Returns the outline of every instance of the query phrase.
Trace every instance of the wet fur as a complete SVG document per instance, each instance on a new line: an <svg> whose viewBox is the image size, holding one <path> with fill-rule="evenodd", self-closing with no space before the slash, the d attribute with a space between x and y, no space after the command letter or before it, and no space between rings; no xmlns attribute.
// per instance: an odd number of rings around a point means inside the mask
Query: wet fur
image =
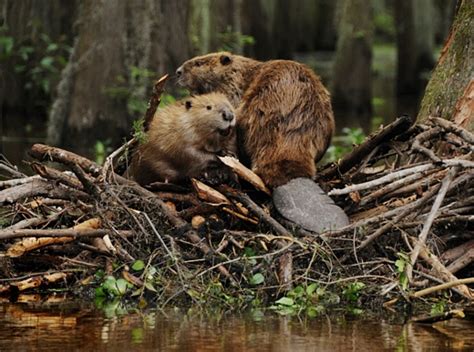
<svg viewBox="0 0 474 352"><path fill-rule="evenodd" d="M143 186L156 181L171 182L178 182L191 177L197 177L208 167L218 162L217 155L236 154L235 118L231 121L227 121L222 117L222 113L234 114L234 110L228 99L224 95L216 93L191 97L158 110L151 123L146 138L146 142L139 146L132 159L127 175ZM223 135L224 131L228 131L229 135Z"/></svg>
<svg viewBox="0 0 474 352"><path fill-rule="evenodd" d="M286 183L293 178L314 176L316 171L315 163L321 158L328 147L335 128L334 118L329 93L311 69L297 62L284 60L274 60L262 62L224 52L197 57L187 61L179 68L181 72L179 82L194 93L205 93L213 91L225 94L236 108L239 152L239 156L242 161L248 161L254 171L261 176L265 183L272 188Z"/></svg>

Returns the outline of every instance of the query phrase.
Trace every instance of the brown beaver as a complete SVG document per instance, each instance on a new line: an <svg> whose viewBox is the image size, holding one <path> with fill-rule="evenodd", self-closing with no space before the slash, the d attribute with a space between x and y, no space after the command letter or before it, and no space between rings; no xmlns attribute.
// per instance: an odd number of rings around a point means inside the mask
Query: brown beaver
<svg viewBox="0 0 474 352"><path fill-rule="evenodd" d="M177 69L178 82L195 94L218 92L225 94L236 108L237 129L240 159L245 163L249 164L268 186L275 187L282 185L295 178L315 176L316 167L315 163L321 158L328 147L335 128L334 118L329 94L317 75L305 65L293 61L277 60L262 62L226 52L218 52L190 59Z"/></svg>
<svg viewBox="0 0 474 352"><path fill-rule="evenodd" d="M126 175L142 185L157 181L176 182L192 177L197 177L208 167L214 163L218 163L217 154L236 153L236 140L234 111L233 107L225 95L218 93L211 93L204 95L191 97L167 106L157 111L151 123L147 134L145 143L141 144L133 155L131 163Z"/></svg>

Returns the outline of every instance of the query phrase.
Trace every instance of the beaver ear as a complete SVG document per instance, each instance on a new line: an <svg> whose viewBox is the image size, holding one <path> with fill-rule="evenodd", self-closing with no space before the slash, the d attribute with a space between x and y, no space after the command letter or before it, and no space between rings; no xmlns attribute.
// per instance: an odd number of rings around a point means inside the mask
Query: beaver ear
<svg viewBox="0 0 474 352"><path fill-rule="evenodd" d="M220 63L223 65L227 65L231 63L231 61L232 61L230 56L226 55L222 55L220 58Z"/></svg>
<svg viewBox="0 0 474 352"><path fill-rule="evenodd" d="M185 102L185 106L188 111L192 106L192 102L188 100Z"/></svg>

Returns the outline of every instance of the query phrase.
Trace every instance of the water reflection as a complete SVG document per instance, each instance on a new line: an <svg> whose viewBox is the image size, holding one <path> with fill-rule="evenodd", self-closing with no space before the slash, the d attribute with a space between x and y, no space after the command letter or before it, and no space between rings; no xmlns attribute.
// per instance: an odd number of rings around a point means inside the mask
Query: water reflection
<svg viewBox="0 0 474 352"><path fill-rule="evenodd" d="M43 350L128 351L141 350L192 351L394 351L474 351L473 322L457 320L427 326L411 324L397 325L382 320L366 319L349 320L341 318L335 319L323 318L307 321L302 321L271 315L249 314L240 316L234 315L215 318L194 314L187 314L177 311L167 311L166 314L154 312L129 314L120 317L106 318L102 313L87 305L62 304L20 304L0 303L0 350Z"/></svg>

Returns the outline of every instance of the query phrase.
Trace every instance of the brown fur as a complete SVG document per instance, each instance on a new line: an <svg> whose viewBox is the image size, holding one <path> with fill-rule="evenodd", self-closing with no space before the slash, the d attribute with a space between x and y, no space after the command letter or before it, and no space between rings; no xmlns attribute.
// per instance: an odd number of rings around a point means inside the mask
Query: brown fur
<svg viewBox="0 0 474 352"><path fill-rule="evenodd" d="M329 145L335 126L333 113L328 92L314 72L304 65L293 61L277 60L262 62L224 52L205 55L188 60L177 70L180 84L199 94L215 91L225 94L237 109L238 144L244 148L239 157L244 160L248 157L253 170L262 177L265 183L272 188L286 183L293 178L314 176L316 171L315 163L321 158Z"/></svg>
<svg viewBox="0 0 474 352"><path fill-rule="evenodd" d="M217 161L217 154L236 153L236 142L234 109L226 97L218 92L205 95L191 97L157 111L150 125L146 142L139 146L133 157L127 175L143 185L156 181L175 182L191 177L197 177L208 167ZM227 116L226 120L223 114Z"/></svg>

